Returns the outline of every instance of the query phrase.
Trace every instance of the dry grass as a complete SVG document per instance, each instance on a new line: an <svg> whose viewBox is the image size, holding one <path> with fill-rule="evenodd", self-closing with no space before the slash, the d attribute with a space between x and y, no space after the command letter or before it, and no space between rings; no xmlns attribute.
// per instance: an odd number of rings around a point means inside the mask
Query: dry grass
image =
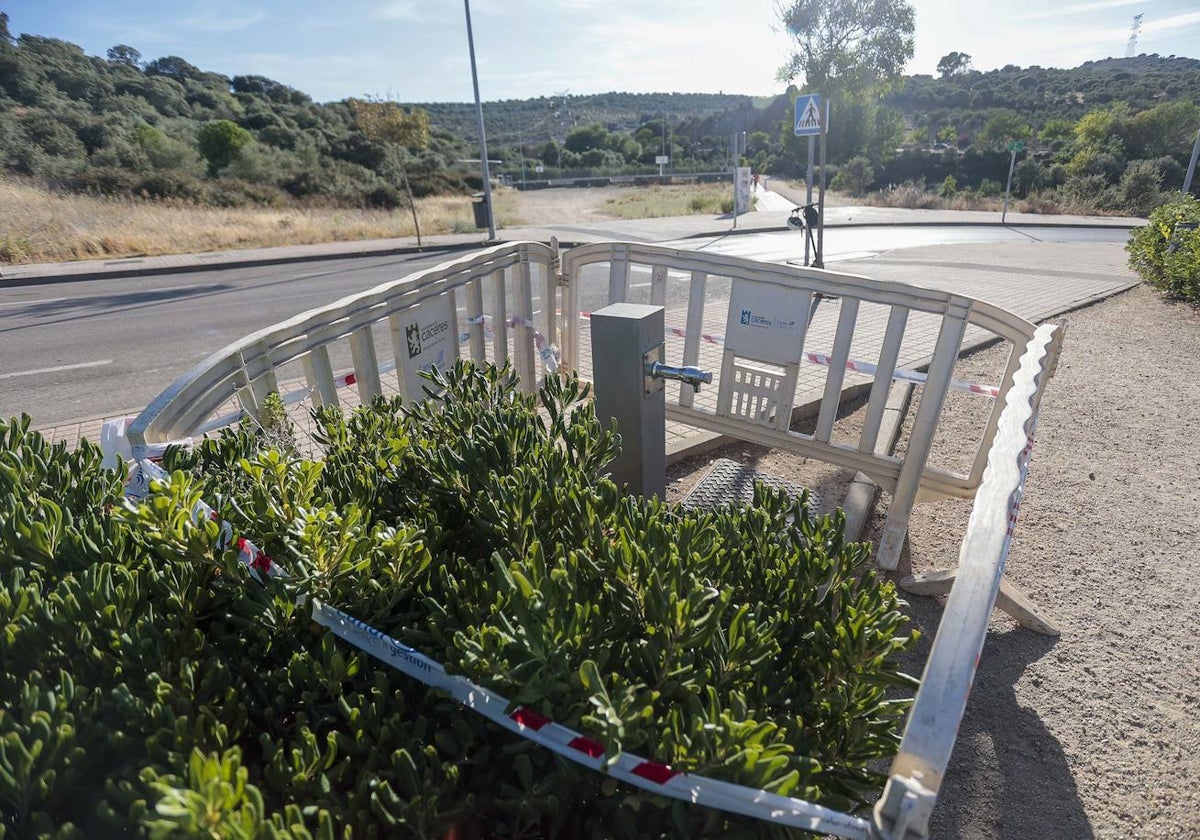
<svg viewBox="0 0 1200 840"><path fill-rule="evenodd" d="M605 210L615 217L623 219L635 219L693 215L718 215L732 210L732 191L728 186L700 184L682 184L678 185L655 185L628 191L607 200Z"/></svg>
<svg viewBox="0 0 1200 840"><path fill-rule="evenodd" d="M983 197L973 192L963 191L948 197L944 197L913 184L900 184L870 193L857 199L857 203L871 206L900 207L914 209L966 210L1000 212L1003 206L1003 197ZM1024 213L1102 216L1109 215L1122 215L1121 211L1103 209L1092 201L1067 193L1055 191L1035 194L1023 199L1011 198L1009 204L1010 211Z"/></svg>
<svg viewBox="0 0 1200 840"><path fill-rule="evenodd" d="M18 181L0 180L0 263L41 262L205 252L231 249L414 236L411 213L406 209L391 211L319 208L217 208L55 193ZM417 200L422 235L475 232L470 197L441 195ZM498 226L519 224L513 190L499 190L493 193Z"/></svg>

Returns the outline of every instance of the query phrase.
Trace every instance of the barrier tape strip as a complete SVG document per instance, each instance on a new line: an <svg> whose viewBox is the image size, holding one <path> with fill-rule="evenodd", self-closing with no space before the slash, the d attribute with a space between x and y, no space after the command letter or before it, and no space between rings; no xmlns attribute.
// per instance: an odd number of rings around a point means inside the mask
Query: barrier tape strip
<svg viewBox="0 0 1200 840"><path fill-rule="evenodd" d="M543 334L536 330L536 326L533 322L518 315L512 315L504 322L510 327L526 327L532 331L536 348L548 374L555 373L558 369L561 357L559 349L556 345L550 344ZM487 322L494 321L494 316L483 314L478 316L469 316L465 319L469 325L484 325L485 336L490 337L494 335L493 327ZM466 344L470 337L470 332L464 332L459 335L460 344Z"/></svg>
<svg viewBox="0 0 1200 840"><path fill-rule="evenodd" d="M999 394L999 387L952 379L949 388L956 390L983 395L995 399ZM927 382L927 375L920 372L897 368L893 371L892 379L907 381L922 384ZM876 374L878 369L877 365L855 360L848 360L845 364L846 370L872 376ZM824 366L832 366L833 362L830 356L812 352L805 352L804 357L812 363ZM721 334L713 334L701 333L701 340L710 344L725 345L725 336ZM688 336L686 330L675 326L667 325L664 329L667 334L682 337ZM579 318L586 320L590 319L592 312L581 312Z"/></svg>
<svg viewBox="0 0 1200 840"><path fill-rule="evenodd" d="M192 522L211 521L218 523L220 529L216 545L217 550L223 551L231 545L237 547L239 560L250 569L251 575L261 583L260 573L273 577L288 577L287 573L256 545L247 539L235 536L229 523L220 519L219 514L202 500L198 500L191 511ZM148 459L142 459L136 463L124 485L126 499L140 501L148 494L151 480L169 481L170 476L162 467Z"/></svg>
<svg viewBox="0 0 1200 840"><path fill-rule="evenodd" d="M427 686L447 692L455 701L508 730L581 765L656 794L733 813L856 840L868 839L867 820L798 799L676 770L665 764L624 752L608 759L608 750L601 742L561 725L524 705L505 712L512 704L507 699L460 676L448 675L441 664L340 610L314 599L311 618L354 646ZM235 537L231 526L202 500L198 500L191 513L193 521L213 520L221 525L216 545L218 551L235 544L242 562L258 582L262 575L287 578L287 573L251 541ZM148 494L151 481L170 481L167 471L145 458L136 464L124 486L127 500L138 501Z"/></svg>
<svg viewBox="0 0 1200 840"><path fill-rule="evenodd" d="M448 675L441 664L338 609L314 600L312 618L354 646L427 686L448 692L452 699L506 729L579 764L635 786L663 796L816 832L863 840L868 836L868 821L806 801L679 771L664 764L624 752L607 759L607 748L598 741L562 725L523 705L505 713L512 704L507 699L460 676Z"/></svg>

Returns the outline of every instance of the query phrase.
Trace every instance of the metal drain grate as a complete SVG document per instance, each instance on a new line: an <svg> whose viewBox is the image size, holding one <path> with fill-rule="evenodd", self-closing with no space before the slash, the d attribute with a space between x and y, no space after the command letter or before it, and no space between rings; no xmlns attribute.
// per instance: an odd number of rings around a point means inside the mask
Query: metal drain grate
<svg viewBox="0 0 1200 840"><path fill-rule="evenodd" d="M737 506L748 507L752 504L755 481L760 481L768 486L780 489L797 499L805 489L802 485L758 472L751 467L728 459L717 459L707 472L680 501L681 506L691 509L712 509L724 506ZM819 495L809 491L809 510L816 512L824 509Z"/></svg>

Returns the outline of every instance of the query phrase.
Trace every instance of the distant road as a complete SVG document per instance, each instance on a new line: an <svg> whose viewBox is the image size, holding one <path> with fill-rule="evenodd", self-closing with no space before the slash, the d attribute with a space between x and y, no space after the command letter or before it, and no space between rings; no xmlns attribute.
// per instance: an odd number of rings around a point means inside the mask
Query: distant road
<svg viewBox="0 0 1200 840"><path fill-rule="evenodd" d="M422 254L336 260L152 276L68 282L0 289L0 417L29 412L38 426L49 426L68 420L139 410L174 380L212 352L258 329L353 293L448 260L445 251Z"/></svg>
<svg viewBox="0 0 1200 840"><path fill-rule="evenodd" d="M73 420L140 410L172 381L214 351L254 331L339 298L450 259L444 251L424 254L359 258L128 278L65 282L0 288L0 417L28 412L41 427ZM1129 231L1115 229L1045 228L1005 228L994 226L835 228L826 231L826 258L829 266L892 249L951 243L1055 241L1125 242ZM782 262L803 259L803 240L797 231L682 239L669 244L679 247Z"/></svg>

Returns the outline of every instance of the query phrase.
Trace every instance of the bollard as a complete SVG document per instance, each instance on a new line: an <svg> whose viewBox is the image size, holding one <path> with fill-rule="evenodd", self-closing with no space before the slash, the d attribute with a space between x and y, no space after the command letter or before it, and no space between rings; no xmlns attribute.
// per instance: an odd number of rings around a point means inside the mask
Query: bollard
<svg viewBox="0 0 1200 840"><path fill-rule="evenodd" d="M647 376L646 365L663 361L664 323L663 307L618 302L592 313L590 320L593 376L596 412L603 425L615 421L621 440L621 452L609 465L611 476L616 484L637 495L665 497L666 477L665 432L665 394L663 380Z"/></svg>

